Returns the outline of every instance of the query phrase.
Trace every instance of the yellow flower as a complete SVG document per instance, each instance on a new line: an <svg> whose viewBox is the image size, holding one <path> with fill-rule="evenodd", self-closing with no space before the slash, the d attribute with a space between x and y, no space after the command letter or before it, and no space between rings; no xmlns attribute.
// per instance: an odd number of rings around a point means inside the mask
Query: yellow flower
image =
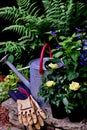
<svg viewBox="0 0 87 130"><path fill-rule="evenodd" d="M79 83L75 82L73 82L71 83L69 88L72 90L76 91L77 90L81 87Z"/></svg>
<svg viewBox="0 0 87 130"><path fill-rule="evenodd" d="M58 68L58 64L56 64L50 63L48 66L53 69L57 69Z"/></svg>
<svg viewBox="0 0 87 130"><path fill-rule="evenodd" d="M44 86L51 87L56 85L57 84L53 81L47 81L44 85Z"/></svg>

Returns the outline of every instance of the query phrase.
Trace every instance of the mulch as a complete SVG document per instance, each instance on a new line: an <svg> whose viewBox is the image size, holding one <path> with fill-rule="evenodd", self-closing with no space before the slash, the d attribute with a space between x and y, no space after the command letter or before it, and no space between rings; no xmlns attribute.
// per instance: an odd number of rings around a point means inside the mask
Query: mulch
<svg viewBox="0 0 87 130"><path fill-rule="evenodd" d="M9 113L7 109L6 109L0 105L0 127L3 126L10 127L12 125L9 123L9 119L8 114Z"/></svg>

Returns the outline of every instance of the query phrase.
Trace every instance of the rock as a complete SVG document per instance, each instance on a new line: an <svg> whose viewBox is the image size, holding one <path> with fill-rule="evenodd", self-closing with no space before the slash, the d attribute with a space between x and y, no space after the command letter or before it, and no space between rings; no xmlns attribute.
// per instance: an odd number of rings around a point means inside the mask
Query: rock
<svg viewBox="0 0 87 130"><path fill-rule="evenodd" d="M13 112L15 111L10 111L9 114L9 122L14 126L21 129L24 129L24 125L20 124L18 120L18 116L17 113Z"/></svg>
<svg viewBox="0 0 87 130"><path fill-rule="evenodd" d="M17 103L11 98L7 99L6 101L2 102L2 106L9 110L10 111L15 111L13 112L17 113Z"/></svg>
<svg viewBox="0 0 87 130"><path fill-rule="evenodd" d="M55 129L56 130L87 130L87 120L86 122L82 121L83 122L77 122L73 123L69 121L68 117L67 117L63 119L57 119L52 117L52 113L50 113L48 119L47 117L46 122L49 126L53 126ZM49 113L49 111L48 109L46 113ZM46 109L47 109L47 108L46 107Z"/></svg>
<svg viewBox="0 0 87 130"><path fill-rule="evenodd" d="M22 130L24 129L20 129L16 127L11 127L11 130Z"/></svg>
<svg viewBox="0 0 87 130"><path fill-rule="evenodd" d="M57 119L53 118L52 114L51 109L50 107L46 107L42 109L47 113L48 117L45 121L45 127L42 128L42 130L55 130L53 129L58 130L87 130L87 120L85 121L73 123L69 121L68 117L67 117L63 119ZM2 106L9 110L9 120L12 125L13 128L10 130L25 130L25 127L19 123L18 119L17 104L13 99L9 98L9 99L2 103Z"/></svg>
<svg viewBox="0 0 87 130"><path fill-rule="evenodd" d="M2 106L8 110L9 110L9 121L12 125L11 130L25 130L25 129L24 125L20 124L18 120L18 114L17 107L17 103L11 98L9 98L9 99L3 102L2 105Z"/></svg>

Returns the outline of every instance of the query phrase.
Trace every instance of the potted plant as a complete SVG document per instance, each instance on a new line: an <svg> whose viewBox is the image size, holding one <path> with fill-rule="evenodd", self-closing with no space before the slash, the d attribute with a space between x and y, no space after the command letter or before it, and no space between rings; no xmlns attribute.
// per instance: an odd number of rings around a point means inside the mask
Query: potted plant
<svg viewBox="0 0 87 130"><path fill-rule="evenodd" d="M42 84L39 91L39 96L42 96L46 102L47 102L52 105L57 105L55 106L60 107L56 109L59 110L62 105L63 112L60 112L60 114L64 113L64 115L62 117L65 117L67 114L71 122L72 121L81 121L85 116L85 114L87 118L87 111L86 113L87 105L87 66L86 67L87 62L86 57L87 59L87 51L83 49L86 43L82 44L82 41L77 39L77 35L75 33L70 37L61 37L62 41L58 43L60 47L57 50L57 51L54 55L53 59L50 60L46 66L48 69L48 73L43 76L42 80ZM78 117L77 118L75 117L74 119L74 115ZM56 114L57 116L57 112L55 108ZM60 118L61 117L56 117L56 118ZM85 52L85 56L84 54ZM65 113L66 111L66 115Z"/></svg>
<svg viewBox="0 0 87 130"><path fill-rule="evenodd" d="M62 118L66 117L67 114L65 110L64 105L62 101L63 97L64 99L65 91L63 87L62 89L62 85L61 85L63 81L60 79L64 79L63 78L62 74L60 77L60 72L63 67L64 67L64 63L62 61L58 60L57 59L58 64L57 62L56 64L56 59L50 59L50 60L46 62L46 65L45 63L47 70L48 68L48 73L43 76L42 79L42 84L41 86L38 94L44 98L45 102L49 103L51 106L53 117L58 118Z"/></svg>

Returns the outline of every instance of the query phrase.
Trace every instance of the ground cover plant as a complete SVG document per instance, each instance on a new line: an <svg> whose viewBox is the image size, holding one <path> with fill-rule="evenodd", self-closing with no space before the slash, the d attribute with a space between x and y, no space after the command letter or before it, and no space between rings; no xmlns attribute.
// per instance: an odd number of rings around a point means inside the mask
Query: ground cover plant
<svg viewBox="0 0 87 130"><path fill-rule="evenodd" d="M0 80L0 103L9 98L8 92L10 91L8 90L17 90L17 82L21 81L20 80L18 76L11 70L9 70L9 74L5 75L2 75L1 73ZM21 74L25 77L26 77L27 81L29 78L29 70L27 69L25 70L21 70ZM21 69L22 67L22 65L17 65L16 67L17 69Z"/></svg>

